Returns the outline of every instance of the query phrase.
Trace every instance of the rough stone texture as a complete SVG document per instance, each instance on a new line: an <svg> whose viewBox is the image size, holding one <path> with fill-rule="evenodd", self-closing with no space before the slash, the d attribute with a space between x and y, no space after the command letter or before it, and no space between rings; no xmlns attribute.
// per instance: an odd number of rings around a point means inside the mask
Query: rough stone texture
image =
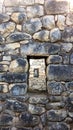
<svg viewBox="0 0 73 130"><path fill-rule="evenodd" d="M27 111L27 105L22 103L15 100L7 100L6 103L6 109L15 111L16 112L20 112Z"/></svg>
<svg viewBox="0 0 73 130"><path fill-rule="evenodd" d="M27 17L30 18L42 16L44 15L44 11L43 6L39 5L41 6L38 5L34 5L36 6L31 6L27 7Z"/></svg>
<svg viewBox="0 0 73 130"><path fill-rule="evenodd" d="M24 124L24 126L34 126L38 124L39 122L39 117L31 114L32 113L26 112L24 113L22 113L20 117L20 118Z"/></svg>
<svg viewBox="0 0 73 130"><path fill-rule="evenodd" d="M47 96L41 95L37 96L39 95L36 95L29 98L29 103L36 104L47 104L48 101Z"/></svg>
<svg viewBox="0 0 73 130"><path fill-rule="evenodd" d="M53 15L47 15L43 17L42 20L43 27L50 30L54 28L55 28L55 24L54 17Z"/></svg>
<svg viewBox="0 0 73 130"><path fill-rule="evenodd" d="M22 72L27 72L28 68L28 63L26 59L18 58L17 60L13 60L10 65L9 70L11 72L19 73Z"/></svg>
<svg viewBox="0 0 73 130"><path fill-rule="evenodd" d="M17 33L13 33L7 37L7 42L17 42L25 40L27 40L31 39L31 35L30 35L26 33L25 33L15 32Z"/></svg>
<svg viewBox="0 0 73 130"><path fill-rule="evenodd" d="M14 32L15 28L15 24L12 22L6 22L8 23L4 23L0 24L0 31L3 36L6 37L12 32Z"/></svg>
<svg viewBox="0 0 73 130"><path fill-rule="evenodd" d="M49 37L49 31L44 30L39 32L38 32L33 35L33 39L41 41L49 41L50 40Z"/></svg>
<svg viewBox="0 0 73 130"><path fill-rule="evenodd" d="M69 81L73 80L73 66L67 65L49 65L47 68L47 76L48 80L52 80L61 81L68 81L71 80Z"/></svg>
<svg viewBox="0 0 73 130"><path fill-rule="evenodd" d="M46 60L47 64L51 63L55 64L58 63L56 64L61 63L62 63L62 57L58 55L51 55L47 58L47 62Z"/></svg>
<svg viewBox="0 0 73 130"><path fill-rule="evenodd" d="M60 121L64 120L67 116L67 112L63 110L49 110L51 111L47 111L47 117L48 121L52 121L57 122L55 121Z"/></svg>
<svg viewBox="0 0 73 130"><path fill-rule="evenodd" d="M62 129L66 130L70 130L69 126L67 124L63 123L58 123L58 122L54 124L49 125L51 126L50 127L48 126L47 130L64 130Z"/></svg>
<svg viewBox="0 0 73 130"><path fill-rule="evenodd" d="M15 22L19 24L20 24L27 19L26 18L26 17L24 13L14 13L11 15L11 19Z"/></svg>
<svg viewBox="0 0 73 130"><path fill-rule="evenodd" d="M52 82L48 82L47 85L48 93L51 95L61 95L61 94L64 90L64 85L63 87L62 83L53 81Z"/></svg>
<svg viewBox="0 0 73 130"><path fill-rule="evenodd" d="M0 24L4 22L6 22L10 20L10 17L6 14L0 14Z"/></svg>
<svg viewBox="0 0 73 130"><path fill-rule="evenodd" d="M69 13L67 16L66 20L66 24L69 25L73 25L73 13Z"/></svg>
<svg viewBox="0 0 73 130"><path fill-rule="evenodd" d="M40 30L41 30L42 24L39 18L34 18L36 19L31 19L26 22L23 26L23 30L27 32L28 33L32 34Z"/></svg>
<svg viewBox="0 0 73 130"><path fill-rule="evenodd" d="M66 27L63 32L62 35L62 40L65 42L73 42L73 28L71 27Z"/></svg>
<svg viewBox="0 0 73 130"><path fill-rule="evenodd" d="M19 73L21 74L17 73L12 74L14 73L8 73L6 74L0 74L0 81L7 82L7 83L11 83L15 82L13 83L18 82L16 83L22 82L26 82L27 80L27 74L25 73Z"/></svg>
<svg viewBox="0 0 73 130"><path fill-rule="evenodd" d="M10 86L9 84L9 89L11 94L15 96L25 95L27 92L27 84L11 84Z"/></svg>
<svg viewBox="0 0 73 130"><path fill-rule="evenodd" d="M3 36L1 34L0 36L0 44L3 44L5 40Z"/></svg>
<svg viewBox="0 0 73 130"><path fill-rule="evenodd" d="M70 52L72 48L72 43L62 43L62 50L66 52Z"/></svg>
<svg viewBox="0 0 73 130"><path fill-rule="evenodd" d="M29 104L28 110L30 111L28 112L32 112L31 113L36 115L40 115L45 112L45 108L43 107L41 107Z"/></svg>
<svg viewBox="0 0 73 130"><path fill-rule="evenodd" d="M34 55L32 54L37 55L44 55L53 54L57 54L60 50L60 45L56 44L52 45L54 44L46 43L47 44L43 43L37 42L32 41L27 44L21 46L21 51L20 49L21 53L22 56L29 55ZM1 47L1 49L2 49L2 48Z"/></svg>
<svg viewBox="0 0 73 130"><path fill-rule="evenodd" d="M73 52L70 56L70 63L73 64Z"/></svg>
<svg viewBox="0 0 73 130"><path fill-rule="evenodd" d="M63 15L58 15L58 17L57 26L58 26L60 30L64 30L65 24L65 16Z"/></svg>
<svg viewBox="0 0 73 130"><path fill-rule="evenodd" d="M59 29L57 28L53 29L50 31L50 36L51 42L56 42L60 40L61 38L61 33Z"/></svg>
<svg viewBox="0 0 73 130"><path fill-rule="evenodd" d="M69 9L69 1L65 0L59 1L61 0L55 1L57 0L46 0L45 3L45 10L47 14L58 14L67 13Z"/></svg>

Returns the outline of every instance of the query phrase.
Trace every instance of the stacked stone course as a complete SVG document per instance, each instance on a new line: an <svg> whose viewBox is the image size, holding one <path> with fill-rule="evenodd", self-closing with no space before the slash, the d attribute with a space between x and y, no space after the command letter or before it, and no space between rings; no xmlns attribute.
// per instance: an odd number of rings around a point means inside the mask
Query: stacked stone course
<svg viewBox="0 0 73 130"><path fill-rule="evenodd" d="M72 0L0 0L0 130L73 130L73 11ZM39 86L38 79L34 78L30 80L30 62L31 57L38 60L39 64L45 71L44 79L41 71L41 78L40 76L41 85ZM45 68L43 68L41 60L43 57L45 64ZM33 85L32 87L33 82L38 83L36 86L36 92ZM43 87L42 82L45 82ZM33 68L32 64L31 68ZM30 88L31 85L31 90Z"/></svg>

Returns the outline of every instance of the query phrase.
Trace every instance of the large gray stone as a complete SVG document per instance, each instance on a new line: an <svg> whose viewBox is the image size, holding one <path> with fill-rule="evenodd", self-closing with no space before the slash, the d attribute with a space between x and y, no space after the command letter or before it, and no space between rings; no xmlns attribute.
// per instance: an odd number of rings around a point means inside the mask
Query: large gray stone
<svg viewBox="0 0 73 130"><path fill-rule="evenodd" d="M63 1L59 0L58 1L54 0L46 0L45 3L45 8L46 14L60 14L67 13L69 8L69 2L66 0L61 0Z"/></svg>
<svg viewBox="0 0 73 130"><path fill-rule="evenodd" d="M5 103L6 109L15 111L16 112L22 112L27 111L27 105L18 101L14 100L8 100L10 99L6 100L6 105Z"/></svg>
<svg viewBox="0 0 73 130"><path fill-rule="evenodd" d="M23 72L27 72L28 70L28 64L27 60L22 58L18 58L18 59L12 61L10 65L9 70L11 72L18 73Z"/></svg>
<svg viewBox="0 0 73 130"><path fill-rule="evenodd" d="M47 104L48 101L47 96L43 95L36 95L29 98L29 103L36 104Z"/></svg>
<svg viewBox="0 0 73 130"><path fill-rule="evenodd" d="M62 123L56 122L58 123L54 123L49 126L48 124L48 128L47 126L46 130L70 130L69 124L68 126L66 123Z"/></svg>
<svg viewBox="0 0 73 130"><path fill-rule="evenodd" d="M58 18L57 22L57 26L58 26L60 30L64 30L65 24L65 16L63 15L58 15L57 18L58 16L57 20Z"/></svg>
<svg viewBox="0 0 73 130"><path fill-rule="evenodd" d="M39 117L31 114L32 113L26 112L24 114L23 112L20 116L20 118L23 124L23 126L30 126L28 127L33 126L40 124L39 123Z"/></svg>
<svg viewBox="0 0 73 130"><path fill-rule="evenodd" d="M0 24L4 22L6 22L10 20L10 19L9 15L5 14L0 14Z"/></svg>
<svg viewBox="0 0 73 130"><path fill-rule="evenodd" d="M27 93L27 84L21 84L23 83L19 84L13 84L9 85L9 88L10 92L13 96L17 96L24 95Z"/></svg>
<svg viewBox="0 0 73 130"><path fill-rule="evenodd" d="M25 40L30 40L31 39L31 35L26 33L18 32L17 32L10 34L7 38L7 42L12 42L10 43L14 42L17 42Z"/></svg>
<svg viewBox="0 0 73 130"><path fill-rule="evenodd" d="M41 30L42 26L42 24L39 18L34 18L36 19L31 19L27 21L26 20L26 24L25 22L23 26L23 31L29 33L29 34L33 34L40 30Z"/></svg>
<svg viewBox="0 0 73 130"><path fill-rule="evenodd" d="M53 29L54 27L55 29L55 23L54 16L52 15L47 15L43 17L42 20L43 27L49 30Z"/></svg>
<svg viewBox="0 0 73 130"><path fill-rule="evenodd" d="M6 22L8 23L4 23L0 24L0 31L3 36L6 37L11 33L14 32L15 28L15 23L11 22Z"/></svg>
<svg viewBox="0 0 73 130"><path fill-rule="evenodd" d="M40 31L36 33L33 35L33 39L38 40L42 42L44 41L47 42L45 41L50 41L49 36L49 31L45 30L41 30L43 31Z"/></svg>
<svg viewBox="0 0 73 130"><path fill-rule="evenodd" d="M72 48L72 43L62 43L61 45L62 45L61 49L63 50L61 51L70 52Z"/></svg>
<svg viewBox="0 0 73 130"><path fill-rule="evenodd" d="M0 118L0 126L5 125L11 125L12 123L13 118L12 115L8 114L2 114Z"/></svg>
<svg viewBox="0 0 73 130"><path fill-rule="evenodd" d="M73 27L65 27L64 31L62 33L62 40L65 42L73 42Z"/></svg>
<svg viewBox="0 0 73 130"><path fill-rule="evenodd" d="M50 33L50 38L51 42L56 42L60 40L61 38L61 33L59 29L57 28L55 28L51 30Z"/></svg>
<svg viewBox="0 0 73 130"><path fill-rule="evenodd" d="M73 80L73 66L69 65L49 65L47 68L47 76L48 80L52 80L61 81L69 81Z"/></svg>
<svg viewBox="0 0 73 130"><path fill-rule="evenodd" d="M33 105L29 104L28 109L31 114L40 115L44 113L45 112L45 108L40 106Z"/></svg>
<svg viewBox="0 0 73 130"><path fill-rule="evenodd" d="M67 112L64 110L55 110L51 109L53 110L47 111L47 117L48 121L55 121L53 122L57 121L61 121L64 120L67 116Z"/></svg>
<svg viewBox="0 0 73 130"><path fill-rule="evenodd" d="M62 57L58 55L50 55L47 59L47 64L51 63L55 64L58 63L62 63Z"/></svg>
<svg viewBox="0 0 73 130"><path fill-rule="evenodd" d="M70 63L73 64L73 52L70 56Z"/></svg>
<svg viewBox="0 0 73 130"><path fill-rule="evenodd" d="M3 44L5 40L3 36L1 34L0 36L0 44Z"/></svg>
<svg viewBox="0 0 73 130"><path fill-rule="evenodd" d="M43 6L39 5L36 5L32 6L28 6L27 9L27 16L28 18L39 17L44 15L44 10Z"/></svg>
<svg viewBox="0 0 73 130"><path fill-rule="evenodd" d="M27 74L25 73L19 73L21 74L17 73L7 73L3 74L0 74L0 81L5 82L12 83L15 82L13 83L26 82L27 80Z"/></svg>
<svg viewBox="0 0 73 130"><path fill-rule="evenodd" d="M18 13L16 12L11 15L11 19L16 23L18 24L22 24L22 22L26 20L26 15L23 13Z"/></svg>
<svg viewBox="0 0 73 130"><path fill-rule="evenodd" d="M68 13L67 17L66 18L66 24L69 25L73 25L73 13Z"/></svg>
<svg viewBox="0 0 73 130"><path fill-rule="evenodd" d="M50 82L48 82L47 85L48 93L51 95L61 95L61 94L64 90L63 86L64 87L62 84L62 83L54 81Z"/></svg>
<svg viewBox="0 0 73 130"><path fill-rule="evenodd" d="M31 41L31 42L28 43L24 45L21 45L20 51L22 56L29 55L33 55L31 54L36 55L34 54L39 55L43 55L56 54L60 51L60 45L56 44L53 45L52 43L43 43Z"/></svg>

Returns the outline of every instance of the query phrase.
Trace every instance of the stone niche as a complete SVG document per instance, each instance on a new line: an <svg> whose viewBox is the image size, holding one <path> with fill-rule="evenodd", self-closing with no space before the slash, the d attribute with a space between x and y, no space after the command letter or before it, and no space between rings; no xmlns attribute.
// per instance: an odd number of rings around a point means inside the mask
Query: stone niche
<svg viewBox="0 0 73 130"><path fill-rule="evenodd" d="M32 58L34 59L30 58L29 61L29 89L32 91L45 91L46 89L46 69L45 58L41 58L37 57L39 58Z"/></svg>

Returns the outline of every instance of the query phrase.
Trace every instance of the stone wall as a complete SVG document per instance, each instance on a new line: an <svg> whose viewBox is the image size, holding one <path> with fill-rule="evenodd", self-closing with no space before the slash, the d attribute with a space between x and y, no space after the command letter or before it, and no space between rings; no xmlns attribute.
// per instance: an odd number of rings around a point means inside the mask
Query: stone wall
<svg viewBox="0 0 73 130"><path fill-rule="evenodd" d="M73 4L72 0L4 0L0 0L0 130L73 130ZM40 66L42 57L45 61L45 68L44 79L43 77L43 73L41 72L40 82L41 84L45 81L44 85L38 85L38 81L39 83L38 77L33 78L33 82L37 83L35 89L30 83L30 81L32 85L32 77L30 80L30 59L37 59ZM42 65L39 69L43 69Z"/></svg>

